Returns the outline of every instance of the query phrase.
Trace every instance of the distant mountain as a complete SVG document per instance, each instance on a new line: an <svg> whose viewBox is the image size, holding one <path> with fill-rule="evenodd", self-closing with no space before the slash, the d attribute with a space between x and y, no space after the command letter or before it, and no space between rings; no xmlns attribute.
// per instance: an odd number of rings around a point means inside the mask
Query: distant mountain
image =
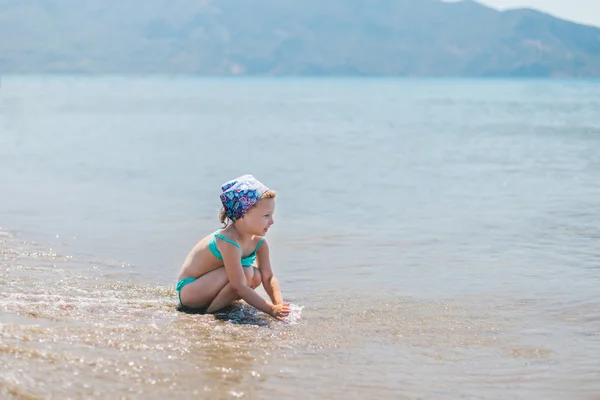
<svg viewBox="0 0 600 400"><path fill-rule="evenodd" d="M168 74L331 75L432 76L503 76L600 77L600 29L561 20L540 12L526 9L501 12L470 0L448 4L437 0L97 0L0 0L0 74L19 73L93 73L126 74L163 73Z"/></svg>

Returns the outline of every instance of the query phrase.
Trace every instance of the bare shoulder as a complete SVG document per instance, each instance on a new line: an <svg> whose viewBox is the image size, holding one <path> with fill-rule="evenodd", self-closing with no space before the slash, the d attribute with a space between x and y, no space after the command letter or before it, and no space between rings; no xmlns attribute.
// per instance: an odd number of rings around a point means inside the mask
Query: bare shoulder
<svg viewBox="0 0 600 400"><path fill-rule="evenodd" d="M266 236L259 237L261 236L256 236L255 239L255 244L256 246L260 245L260 247L258 248L259 252L262 248L268 249L269 248L269 244L267 239Z"/></svg>
<svg viewBox="0 0 600 400"><path fill-rule="evenodd" d="M269 243L265 236L261 238L259 236L257 243L258 249L257 247L256 254L258 259L258 263L264 265L270 262L269 257L270 259L270 254Z"/></svg>

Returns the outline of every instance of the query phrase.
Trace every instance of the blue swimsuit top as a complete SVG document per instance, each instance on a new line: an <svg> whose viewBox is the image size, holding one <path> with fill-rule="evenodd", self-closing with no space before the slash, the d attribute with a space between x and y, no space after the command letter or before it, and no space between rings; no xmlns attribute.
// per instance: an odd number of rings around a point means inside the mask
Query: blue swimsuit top
<svg viewBox="0 0 600 400"><path fill-rule="evenodd" d="M219 260L224 261L221 253L218 249L216 243L216 238L218 238L233 245L237 247L241 250L241 248L236 242L221 235L217 231L213 235L209 243L209 248L213 255L219 259ZM264 241L264 237L260 239L260 240L257 246L253 252L248 256L244 258L241 258L241 265L244 267L249 267L253 265L256 259L256 254L259 248Z"/></svg>

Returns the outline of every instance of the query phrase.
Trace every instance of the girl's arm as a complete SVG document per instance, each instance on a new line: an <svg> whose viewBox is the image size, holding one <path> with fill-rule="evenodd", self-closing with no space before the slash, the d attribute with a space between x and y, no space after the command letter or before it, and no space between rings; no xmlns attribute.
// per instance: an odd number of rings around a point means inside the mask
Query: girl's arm
<svg viewBox="0 0 600 400"><path fill-rule="evenodd" d="M283 304L282 296L277 278L274 276L270 262L269 247L266 238L257 253L257 259L258 267L261 273L263 286L266 292L274 304Z"/></svg>
<svg viewBox="0 0 600 400"><path fill-rule="evenodd" d="M246 280L241 263L241 250L235 246L229 243L224 243L220 245L220 250L222 254L227 276L236 294L252 306L276 318L280 319L289 314L289 308L278 305L274 305L267 301L246 284Z"/></svg>

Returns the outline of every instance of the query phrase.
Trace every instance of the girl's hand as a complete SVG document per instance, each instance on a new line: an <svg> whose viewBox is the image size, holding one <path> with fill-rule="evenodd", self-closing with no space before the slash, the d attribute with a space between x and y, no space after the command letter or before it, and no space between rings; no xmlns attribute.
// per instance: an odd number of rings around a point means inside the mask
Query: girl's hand
<svg viewBox="0 0 600 400"><path fill-rule="evenodd" d="M279 320L283 320L286 316L288 316L291 310L290 309L290 302L285 302L281 304L274 305L271 311L271 315L275 318Z"/></svg>

